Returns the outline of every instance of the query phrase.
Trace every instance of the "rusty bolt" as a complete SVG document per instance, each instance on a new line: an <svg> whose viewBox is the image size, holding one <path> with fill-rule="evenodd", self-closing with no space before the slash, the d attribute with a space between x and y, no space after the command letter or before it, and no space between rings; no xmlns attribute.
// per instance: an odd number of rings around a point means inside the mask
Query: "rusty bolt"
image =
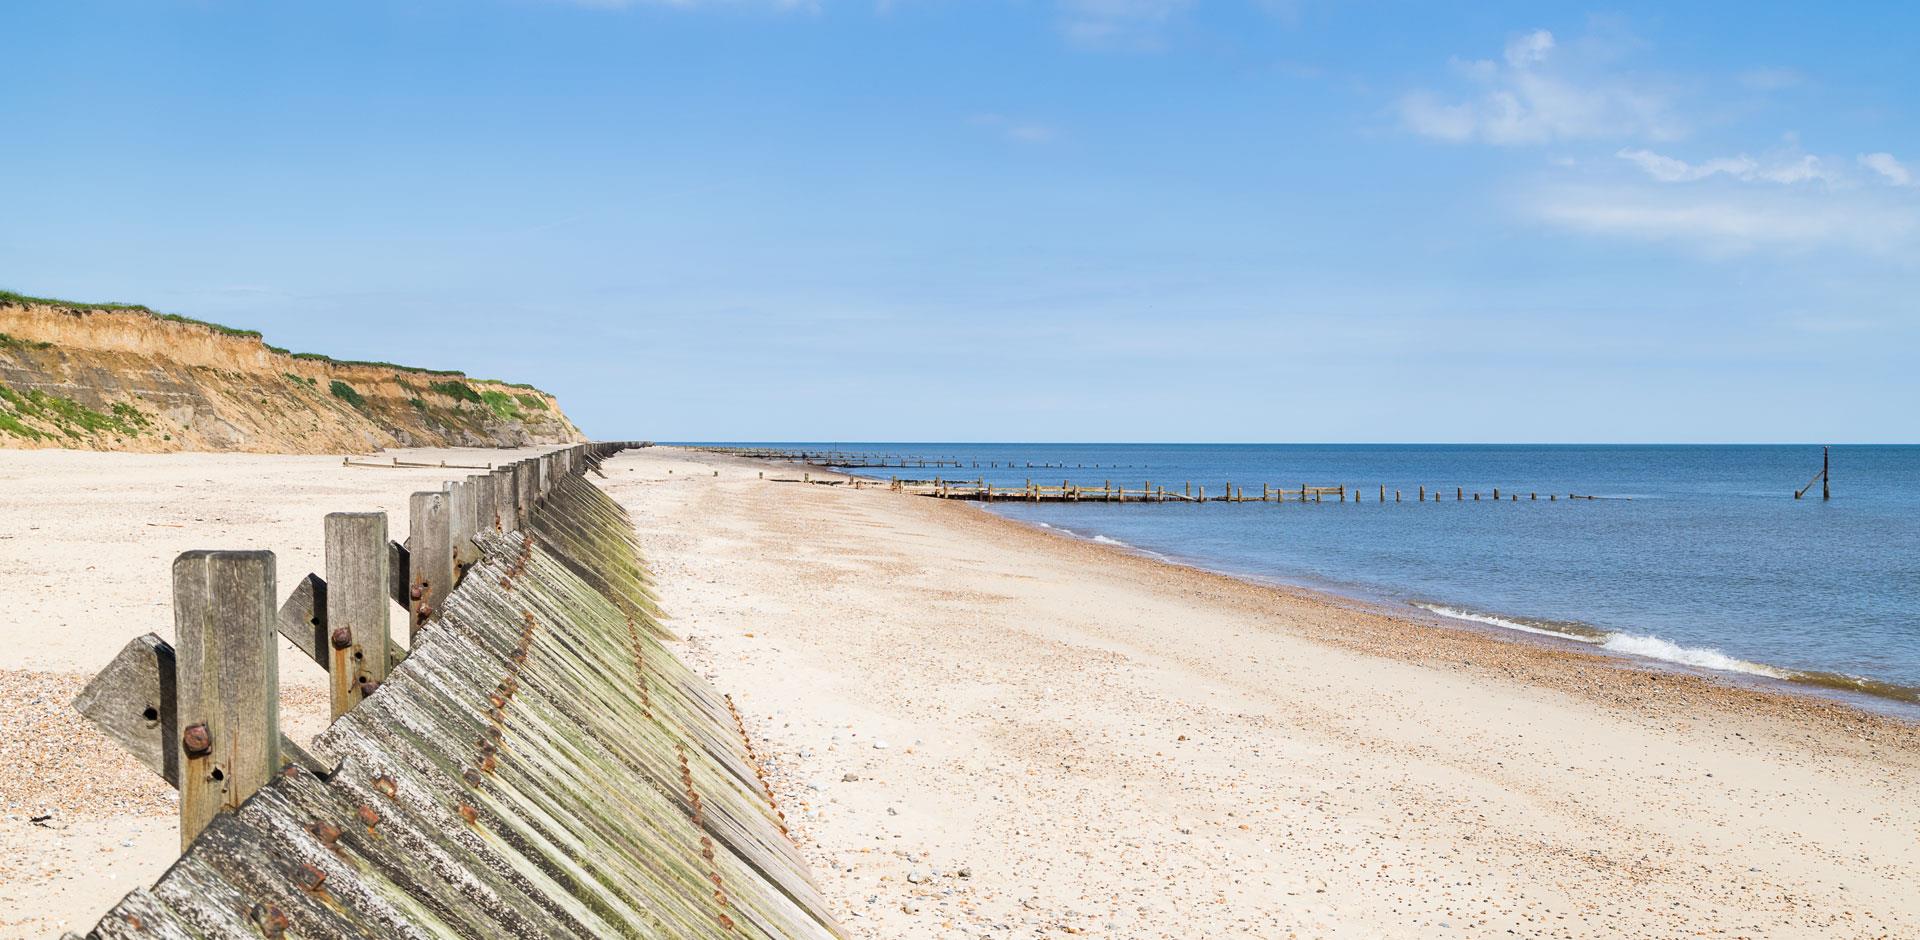
<svg viewBox="0 0 1920 940"><path fill-rule="evenodd" d="M326 873L309 863L304 863L302 867L303 882L302 887L309 891L319 891L327 877Z"/></svg>
<svg viewBox="0 0 1920 940"><path fill-rule="evenodd" d="M432 605L423 601L418 605L417 610L418 617L423 621L429 618L434 612Z"/></svg>
<svg viewBox="0 0 1920 940"><path fill-rule="evenodd" d="M409 595L412 600L419 600L424 597L428 582L424 581L414 585L410 588Z"/></svg>
<svg viewBox="0 0 1920 940"><path fill-rule="evenodd" d="M479 771L473 768L469 768L463 771L462 778L468 785L477 787L481 784L483 779Z"/></svg>
<svg viewBox="0 0 1920 940"><path fill-rule="evenodd" d="M372 778L372 785L375 790L390 799L396 798L397 786L392 777L381 775Z"/></svg>
<svg viewBox="0 0 1920 940"><path fill-rule="evenodd" d="M380 814L370 805L362 804L355 812L360 821L370 829L378 825L381 820Z"/></svg>
<svg viewBox="0 0 1920 940"><path fill-rule="evenodd" d="M203 757L211 753L212 745L210 733L205 724L193 724L182 731L182 745L187 755L194 758Z"/></svg>
<svg viewBox="0 0 1920 940"><path fill-rule="evenodd" d="M477 820L477 810L472 806L465 803L460 803L458 809L460 814L467 824L472 825L476 824Z"/></svg>
<svg viewBox="0 0 1920 940"><path fill-rule="evenodd" d="M356 681L356 687L358 692L363 698L372 694L378 689L381 683L363 676Z"/></svg>
<svg viewBox="0 0 1920 940"><path fill-rule="evenodd" d="M308 832L323 844L330 847L334 845L342 835L342 831L339 827L324 821L317 821L309 825Z"/></svg>
<svg viewBox="0 0 1920 940"><path fill-rule="evenodd" d="M330 636L331 646L336 650L345 650L353 646L353 638L352 631L347 626L334 629Z"/></svg>
<svg viewBox="0 0 1920 940"><path fill-rule="evenodd" d="M269 938L283 937L289 926L289 920L285 913L273 904L263 903L255 906L250 913L250 917L258 927L263 935Z"/></svg>

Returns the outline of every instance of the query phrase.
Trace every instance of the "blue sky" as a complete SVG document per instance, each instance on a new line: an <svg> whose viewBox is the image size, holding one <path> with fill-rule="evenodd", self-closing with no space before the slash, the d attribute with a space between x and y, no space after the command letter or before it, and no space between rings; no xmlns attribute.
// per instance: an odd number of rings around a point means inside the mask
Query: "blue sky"
<svg viewBox="0 0 1920 940"><path fill-rule="evenodd" d="M664 439L1418 441L1915 441L1920 385L1919 7L1905 4L1363 4L1291 0L815 0L423 0L302 4L151 0L13 0L0 8L9 54L0 93L9 138L0 151L0 286L27 293L128 302L254 328L295 349L464 369L550 388L592 435Z"/></svg>

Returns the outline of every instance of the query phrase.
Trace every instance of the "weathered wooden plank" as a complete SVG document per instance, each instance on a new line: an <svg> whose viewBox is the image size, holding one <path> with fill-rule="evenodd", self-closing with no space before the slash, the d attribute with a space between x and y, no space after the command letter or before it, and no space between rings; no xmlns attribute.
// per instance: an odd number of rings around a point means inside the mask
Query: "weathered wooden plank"
<svg viewBox="0 0 1920 940"><path fill-rule="evenodd" d="M87 935L88 940L198 940L205 935L191 926L145 888L138 888L128 894L105 915Z"/></svg>
<svg viewBox="0 0 1920 940"><path fill-rule="evenodd" d="M173 647L151 632L129 642L113 660L90 681L74 702L74 708L108 736L171 785L179 785L175 675L175 657Z"/></svg>
<svg viewBox="0 0 1920 940"><path fill-rule="evenodd" d="M514 484L514 474L510 467L503 467L494 470L490 475L492 488L494 529L499 532L510 532L518 528L517 495Z"/></svg>
<svg viewBox="0 0 1920 940"><path fill-rule="evenodd" d="M454 564L447 493L442 492L419 492L412 495L410 505L409 545L410 587L409 647L413 646L420 630L439 608L453 586Z"/></svg>
<svg viewBox="0 0 1920 940"><path fill-rule="evenodd" d="M275 559L270 551L190 551L178 557L173 566L175 627L179 642L175 653L182 845L188 845L220 810L236 807L280 770Z"/></svg>
<svg viewBox="0 0 1920 940"><path fill-rule="evenodd" d="M387 519L384 512L330 513L324 521L327 580L325 621L329 628L326 646L330 673L330 699L334 718L344 714L386 678L389 659L389 592L390 588Z"/></svg>
<svg viewBox="0 0 1920 940"><path fill-rule="evenodd" d="M389 542L388 554L389 559L390 594L393 601L404 608L411 608L409 577L410 573L410 553L407 547L397 542Z"/></svg>
<svg viewBox="0 0 1920 940"><path fill-rule="evenodd" d="M536 461L532 457L518 462L521 489L522 519L535 510L542 494L539 483L539 473Z"/></svg>
<svg viewBox="0 0 1920 940"><path fill-rule="evenodd" d="M471 487L463 481L444 481L442 490L446 495L449 537L455 575L453 584L457 584L461 572L475 561L477 556L472 541L477 526L472 514Z"/></svg>
<svg viewBox="0 0 1920 940"><path fill-rule="evenodd" d="M476 533L496 532L495 489L492 475L474 475L467 478L467 482L473 495L474 510L473 515Z"/></svg>
<svg viewBox="0 0 1920 940"><path fill-rule="evenodd" d="M309 572L295 587L278 611L277 628L280 633L309 658L324 668L328 668L327 643L327 582L316 575Z"/></svg>

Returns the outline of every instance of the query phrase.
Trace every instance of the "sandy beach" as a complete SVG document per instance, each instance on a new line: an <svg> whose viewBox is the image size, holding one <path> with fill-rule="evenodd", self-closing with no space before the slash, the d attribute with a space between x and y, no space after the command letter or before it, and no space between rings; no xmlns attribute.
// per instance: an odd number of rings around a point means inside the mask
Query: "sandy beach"
<svg viewBox="0 0 1920 940"><path fill-rule="evenodd" d="M1004 521L972 507L871 489L778 482L799 472L666 447L620 455L596 481L631 510L682 655L736 701L822 888L856 937L1920 937L1920 729L1846 707L1418 621L1408 614L1211 575ZM267 547L278 551L283 584L320 566L320 518L330 511L384 508L403 537L407 493L437 485L445 471L343 469L337 457L0 452L0 636L0 710L13 732L0 739L0 935L41 937L86 926L124 892L155 877L176 854L171 793L79 720L67 704L88 676L138 632L169 633L167 561L186 547ZM283 718L294 738L310 738L325 718L320 672L283 653ZM402 458L479 464L520 455L500 451L429 451Z"/></svg>
<svg viewBox="0 0 1920 940"><path fill-rule="evenodd" d="M1145 937L1896 937L1920 935L1920 738L1914 727L1836 706L1413 621L1411 617L1193 571L1000 520L970 506L885 492L762 480L800 473L659 448L620 457L607 488L633 511L663 602L694 660L732 695L778 765L781 794L824 883L858 937L1068 936Z"/></svg>

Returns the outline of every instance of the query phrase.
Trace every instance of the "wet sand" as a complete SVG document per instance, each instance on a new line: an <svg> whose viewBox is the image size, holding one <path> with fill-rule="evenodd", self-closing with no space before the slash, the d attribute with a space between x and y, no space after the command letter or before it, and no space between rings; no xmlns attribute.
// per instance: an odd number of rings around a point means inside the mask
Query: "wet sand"
<svg viewBox="0 0 1920 940"><path fill-rule="evenodd" d="M665 448L621 456L604 486L630 507L685 654L735 698L775 772L788 816L857 936L1660 937L1920 936L1920 732L1912 725L1839 705L1441 625L1422 617L1196 571L1008 522L969 506L868 489L772 482L800 471Z"/></svg>

